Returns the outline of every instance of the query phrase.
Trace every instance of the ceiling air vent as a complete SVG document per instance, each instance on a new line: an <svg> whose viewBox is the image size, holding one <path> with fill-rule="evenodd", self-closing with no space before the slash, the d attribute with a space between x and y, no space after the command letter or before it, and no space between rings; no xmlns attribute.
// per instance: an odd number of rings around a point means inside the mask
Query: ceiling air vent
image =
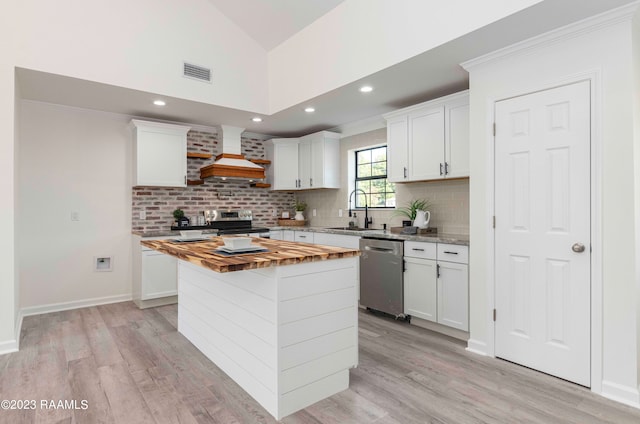
<svg viewBox="0 0 640 424"><path fill-rule="evenodd" d="M184 77L206 82L211 83L211 69L188 63L184 61L183 66L183 75Z"/></svg>

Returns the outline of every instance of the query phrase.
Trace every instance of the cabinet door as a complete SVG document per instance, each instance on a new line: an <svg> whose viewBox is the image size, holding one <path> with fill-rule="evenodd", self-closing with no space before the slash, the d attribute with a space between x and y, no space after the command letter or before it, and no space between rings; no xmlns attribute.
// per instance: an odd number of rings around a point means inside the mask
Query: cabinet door
<svg viewBox="0 0 640 424"><path fill-rule="evenodd" d="M310 243L314 243L314 234L313 232L309 232L295 231L294 237L294 241L299 242Z"/></svg>
<svg viewBox="0 0 640 424"><path fill-rule="evenodd" d="M142 250L142 282L141 299L146 300L177 295L177 259L171 256L155 251L148 251Z"/></svg>
<svg viewBox="0 0 640 424"><path fill-rule="evenodd" d="M447 172L446 177L450 178L469 177L469 110L468 97L462 103L447 106L446 125L446 146L445 159Z"/></svg>
<svg viewBox="0 0 640 424"><path fill-rule="evenodd" d="M294 241L294 231L292 230L283 230L283 240L286 241Z"/></svg>
<svg viewBox="0 0 640 424"><path fill-rule="evenodd" d="M274 144L274 159L271 166L276 168L274 170L273 189L276 190L297 190L298 172L298 162L299 158L297 141L293 141L291 142Z"/></svg>
<svg viewBox="0 0 640 424"><path fill-rule="evenodd" d="M409 164L409 179L414 181L444 178L445 138L444 106L423 109L409 114L409 146L408 150Z"/></svg>
<svg viewBox="0 0 640 424"><path fill-rule="evenodd" d="M139 186L170 187L186 187L186 131L183 133L169 132L162 129L137 127L136 131L135 154L135 175L134 185Z"/></svg>
<svg viewBox="0 0 640 424"><path fill-rule="evenodd" d="M404 314L435 322L437 319L437 262L434 260L420 259L405 257L404 288Z"/></svg>
<svg viewBox="0 0 640 424"><path fill-rule="evenodd" d="M270 239L277 240L283 240L283 231L281 230L272 230L274 231L270 231L269 235Z"/></svg>
<svg viewBox="0 0 640 424"><path fill-rule="evenodd" d="M439 273L437 289L438 304L438 323L468 332L468 265L445 262L438 262L439 269Z"/></svg>
<svg viewBox="0 0 640 424"><path fill-rule="evenodd" d="M301 140L298 146L298 169L299 189L307 189L311 188L312 173L314 161L312 153L312 140L306 139L308 140ZM320 161L320 167L322 162L322 157L315 159Z"/></svg>
<svg viewBox="0 0 640 424"><path fill-rule="evenodd" d="M387 172L388 180L392 182L398 182L407 181L408 177L408 146L407 117L403 115L402 117L394 118L387 121Z"/></svg>

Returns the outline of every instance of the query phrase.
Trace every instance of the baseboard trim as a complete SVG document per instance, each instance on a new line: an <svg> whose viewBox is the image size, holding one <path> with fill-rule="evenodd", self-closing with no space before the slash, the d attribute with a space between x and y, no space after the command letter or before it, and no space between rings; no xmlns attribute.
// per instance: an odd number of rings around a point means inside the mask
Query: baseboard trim
<svg viewBox="0 0 640 424"><path fill-rule="evenodd" d="M468 342L466 350L469 352L477 354L483 356L489 356L487 352L487 343L472 339L469 339Z"/></svg>
<svg viewBox="0 0 640 424"><path fill-rule="evenodd" d="M94 306L113 303L123 302L132 300L132 294L126 294L124 295L107 296L98 298L87 299L76 301L58 303L36 306L26 307L21 309L21 313L23 317L62 311Z"/></svg>
<svg viewBox="0 0 640 424"><path fill-rule="evenodd" d="M18 315L16 321L15 333L16 347L18 351L19 349L21 334L21 330L23 322L24 315L22 310L18 310Z"/></svg>
<svg viewBox="0 0 640 424"><path fill-rule="evenodd" d="M634 407L640 409L640 392L637 387L626 386L616 383L604 380L602 382L602 392L599 394L609 399Z"/></svg>
<svg viewBox="0 0 640 424"><path fill-rule="evenodd" d="M10 341L0 342L0 355L8 354L10 353L17 352L18 350L18 342L15 340L8 340Z"/></svg>

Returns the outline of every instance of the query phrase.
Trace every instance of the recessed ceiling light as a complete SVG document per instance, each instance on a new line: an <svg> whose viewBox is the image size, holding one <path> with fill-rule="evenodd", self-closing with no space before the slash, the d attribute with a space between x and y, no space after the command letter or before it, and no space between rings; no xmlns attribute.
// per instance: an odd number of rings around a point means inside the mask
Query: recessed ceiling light
<svg viewBox="0 0 640 424"><path fill-rule="evenodd" d="M154 105L159 106L165 106L166 104L166 102L162 100L155 100L153 103Z"/></svg>
<svg viewBox="0 0 640 424"><path fill-rule="evenodd" d="M373 87L369 86L362 86L360 89L361 92L366 93L373 91Z"/></svg>
<svg viewBox="0 0 640 424"><path fill-rule="evenodd" d="M316 109L312 107L308 107L304 109L305 112L310 113L314 112L315 110Z"/></svg>
<svg viewBox="0 0 640 424"><path fill-rule="evenodd" d="M262 122L262 118L258 117L253 117L252 120L254 122Z"/></svg>

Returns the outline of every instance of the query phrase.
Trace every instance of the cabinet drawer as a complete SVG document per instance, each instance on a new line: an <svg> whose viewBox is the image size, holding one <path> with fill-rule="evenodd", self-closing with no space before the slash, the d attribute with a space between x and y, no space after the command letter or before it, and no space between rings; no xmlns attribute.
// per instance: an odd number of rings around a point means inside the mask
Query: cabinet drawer
<svg viewBox="0 0 640 424"><path fill-rule="evenodd" d="M299 242L310 243L314 243L314 233L312 232L305 232L296 231L295 230L294 241Z"/></svg>
<svg viewBox="0 0 640 424"><path fill-rule="evenodd" d="M468 246L461 245L447 244L437 243L437 257L438 261L445 261L464 264L468 264Z"/></svg>
<svg viewBox="0 0 640 424"><path fill-rule="evenodd" d="M422 242L408 241L404 241L404 256L409 257L428 259L436 259L437 255L436 243Z"/></svg>

